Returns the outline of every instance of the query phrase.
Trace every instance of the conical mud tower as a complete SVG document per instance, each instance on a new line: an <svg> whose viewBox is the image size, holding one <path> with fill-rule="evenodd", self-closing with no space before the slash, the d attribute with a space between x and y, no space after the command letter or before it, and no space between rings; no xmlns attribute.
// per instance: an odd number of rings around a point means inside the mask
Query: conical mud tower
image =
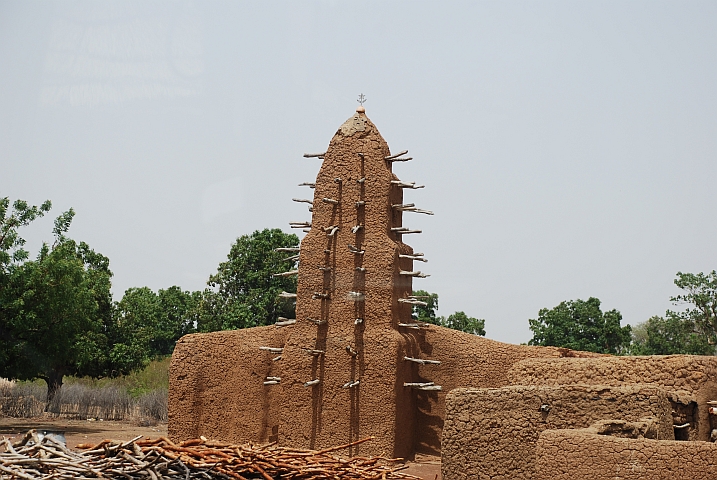
<svg viewBox="0 0 717 480"><path fill-rule="evenodd" d="M402 359L410 354L405 336L400 333L411 321L412 277L423 274L413 271L413 250L401 240L409 231L402 224L402 210L413 208L403 204L403 188L412 185L402 183L392 172L393 157L380 133L360 108L341 126L331 141L315 183L311 228L301 244L296 313L297 321L284 349L281 365L285 401L281 407L283 423L280 438L288 444L324 445L337 438L352 441L369 435L382 438L384 444L395 446L387 453L404 455L410 452L414 417L411 391L403 385L413 380L411 365Z"/></svg>
<svg viewBox="0 0 717 480"><path fill-rule="evenodd" d="M310 203L311 221L291 224L308 232L300 245L298 270L278 275L298 275L298 294L281 294L289 301L296 301L296 319L283 319L274 326L184 336L175 346L170 374L169 434L175 441L201 436L235 442L277 441L282 445L320 449L371 437L375 439L351 447L347 453L409 457L416 451L438 454L445 410L445 392L458 386L497 387L508 385L507 371L515 362L528 357L560 356L559 349L510 345L435 326L417 324L411 320L411 305L423 303L412 295L412 278L424 276L413 264L426 259L402 241L409 233L421 233L403 225L403 212L431 213L403 203L403 189L421 187L398 179L391 170L394 163L407 160L405 151L394 155L361 106L335 133L325 153L304 155L324 160L315 182L302 184L314 188L314 200L294 200Z"/></svg>

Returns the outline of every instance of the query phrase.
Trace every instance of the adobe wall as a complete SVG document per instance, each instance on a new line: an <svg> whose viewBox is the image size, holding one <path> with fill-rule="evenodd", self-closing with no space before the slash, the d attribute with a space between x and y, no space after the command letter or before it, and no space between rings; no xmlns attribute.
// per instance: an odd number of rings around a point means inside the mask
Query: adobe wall
<svg viewBox="0 0 717 480"><path fill-rule="evenodd" d="M607 435L599 435L590 430L546 430L539 435L536 451L536 480L636 480L640 479L661 480L714 480L717 476L717 444L704 442L665 441L661 440L621 438Z"/></svg>
<svg viewBox="0 0 717 480"><path fill-rule="evenodd" d="M675 423L678 424L687 419L690 423L689 440L708 440L710 435L710 426L707 401L717 400L717 357L681 355L669 355L671 356L613 357L567 359L529 359L517 363L509 370L509 382L514 385L565 385L577 383L613 385L638 384L648 384L657 385L673 392L671 396L676 410ZM682 414L683 409L689 412Z"/></svg>
<svg viewBox="0 0 717 480"><path fill-rule="evenodd" d="M201 435L211 438L235 442L257 442L269 440L279 423L279 413L277 407L282 388L268 389L262 383L267 376L279 376L278 363L271 360L277 355L258 349L263 346L282 347L287 331L273 327L258 327L249 329L187 335L177 342L170 365L170 385L168 403L168 431L170 438L177 440L197 438Z"/></svg>
<svg viewBox="0 0 717 480"><path fill-rule="evenodd" d="M619 418L619 420L636 421L649 417L654 419L654 434L659 438L673 439L671 407L665 391L657 387L633 385L624 387L571 385L567 386L513 386L495 389L456 389L447 395L445 421L442 438L442 475L445 480L466 479L533 479L535 474L536 446L539 436L544 430L588 427L598 420Z"/></svg>

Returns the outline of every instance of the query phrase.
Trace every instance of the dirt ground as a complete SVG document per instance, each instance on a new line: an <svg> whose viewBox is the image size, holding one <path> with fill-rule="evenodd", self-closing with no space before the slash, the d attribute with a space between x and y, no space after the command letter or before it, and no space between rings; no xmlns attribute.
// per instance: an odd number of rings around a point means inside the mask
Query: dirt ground
<svg viewBox="0 0 717 480"><path fill-rule="evenodd" d="M64 433L68 447L75 449L78 444L96 444L105 439L125 441L140 435L147 437L154 438L167 435L167 424L158 424L154 426L141 426L128 422L102 421L72 420L45 417L26 419L0 417L0 437L18 439L30 429L44 430ZM440 457L424 455L417 455L414 462L408 462L408 468L402 471L419 477L425 480L440 480Z"/></svg>

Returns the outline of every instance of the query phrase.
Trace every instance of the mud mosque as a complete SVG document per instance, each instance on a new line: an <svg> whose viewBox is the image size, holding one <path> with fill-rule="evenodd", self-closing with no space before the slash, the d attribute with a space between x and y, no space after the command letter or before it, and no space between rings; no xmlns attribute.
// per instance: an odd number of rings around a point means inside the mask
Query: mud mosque
<svg viewBox="0 0 717 480"><path fill-rule="evenodd" d="M362 106L337 130L324 153L306 154L323 160L315 182L304 184L315 191L310 203L311 222L292 224L308 232L298 248L299 270L277 274L298 275L297 293L281 294L296 305L296 319L282 319L274 326L184 336L176 345L170 370L169 433L173 440L205 437L237 442L277 442L282 445L320 449L375 436L372 441L353 446L347 454L411 458L417 453L441 455L443 479L717 479L717 358L694 356L615 357L559 348L513 345L411 320L411 307L423 300L413 296L413 279L425 276L418 268L426 258L403 242L411 236L410 214L432 213L403 202L403 190L422 187L397 177L392 166L409 159L406 151L393 154Z"/></svg>

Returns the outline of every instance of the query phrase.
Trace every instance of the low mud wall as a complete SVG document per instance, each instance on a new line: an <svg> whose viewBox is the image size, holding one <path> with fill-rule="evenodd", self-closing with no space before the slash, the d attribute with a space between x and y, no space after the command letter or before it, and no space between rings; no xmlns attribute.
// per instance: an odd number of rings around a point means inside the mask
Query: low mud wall
<svg viewBox="0 0 717 480"><path fill-rule="evenodd" d="M678 417L690 417L689 440L709 440L711 431L707 401L717 400L717 357L681 355L662 356L618 357L539 359L527 359L514 364L508 374L510 385L567 385L576 383L610 385L616 386L630 384L656 385L672 392L671 396L676 413L675 423L681 423ZM681 411L694 410L687 413Z"/></svg>
<svg viewBox="0 0 717 480"><path fill-rule="evenodd" d="M588 427L599 420L611 419L637 421L650 417L654 437L664 439L673 439L671 406L666 392L658 387L633 385L624 387L571 385L567 386L513 386L495 389L456 389L447 396L445 422L442 437L442 472L444 480L467 479L533 479L535 473L536 447L539 436L544 430Z"/></svg>
<svg viewBox="0 0 717 480"><path fill-rule="evenodd" d="M535 480L636 480L640 479L661 480L714 480L717 476L717 444L705 442L665 441L660 440L620 438L606 435L600 435L588 430L548 430L541 433L537 443Z"/></svg>

